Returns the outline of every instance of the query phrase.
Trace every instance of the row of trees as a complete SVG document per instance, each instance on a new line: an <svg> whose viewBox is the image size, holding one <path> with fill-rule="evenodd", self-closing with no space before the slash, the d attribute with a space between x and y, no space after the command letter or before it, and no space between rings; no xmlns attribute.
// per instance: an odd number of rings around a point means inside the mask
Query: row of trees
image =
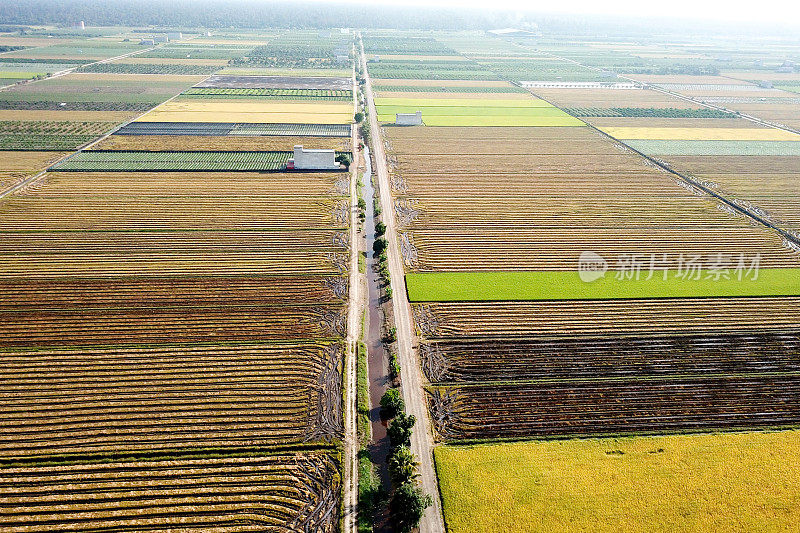
<svg viewBox="0 0 800 533"><path fill-rule="evenodd" d="M406 533L417 527L426 509L432 505L432 498L419 487L418 481L419 475L418 470L419 464L410 448L413 431L416 420L414 416L406 413L404 402L398 389L390 388L381 399L381 406L391 421L387 431L390 442L391 450L387 458L387 464L392 484L392 493L389 502L389 514L397 530L402 533Z"/></svg>

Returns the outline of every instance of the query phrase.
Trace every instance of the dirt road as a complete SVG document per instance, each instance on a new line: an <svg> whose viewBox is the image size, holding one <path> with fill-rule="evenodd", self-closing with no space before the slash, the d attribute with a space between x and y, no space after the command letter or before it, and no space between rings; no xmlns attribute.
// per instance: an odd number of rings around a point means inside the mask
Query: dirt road
<svg viewBox="0 0 800 533"><path fill-rule="evenodd" d="M349 277L349 296L347 326L347 355L345 360L344 377L346 392L345 396L344 475L344 505L343 528L345 533L356 533L357 529L358 471L357 456L359 445L357 433L357 372L356 368L357 344L360 334L360 319L362 315L361 280L358 266L359 244L358 219L359 211L357 193L357 185L359 160L357 128L353 127L351 133L351 142L353 157L349 190L350 198L350 254ZM357 88L354 69L352 77L352 84L354 99L353 107L354 113L357 109L355 98Z"/></svg>
<svg viewBox="0 0 800 533"><path fill-rule="evenodd" d="M420 480L423 490L432 496L434 503L426 512L420 524L420 533L445 533L432 454L433 442L429 417L424 395L422 374L413 347L414 329L405 285L404 272L395 224L393 204L388 169L374 102L372 88L361 43L360 58L366 79L365 93L369 110L370 126L375 163L374 169L379 185L381 207L385 217L388 261L393 295L393 306L397 332L398 357L401 367L401 377L403 394L407 413L415 416L417 420L412 439L412 449L418 456L420 464Z"/></svg>

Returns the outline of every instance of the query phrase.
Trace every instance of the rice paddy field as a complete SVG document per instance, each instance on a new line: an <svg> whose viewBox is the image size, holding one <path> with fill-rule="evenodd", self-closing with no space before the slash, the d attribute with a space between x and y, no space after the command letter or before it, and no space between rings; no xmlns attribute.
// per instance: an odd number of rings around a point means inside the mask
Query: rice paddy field
<svg viewBox="0 0 800 533"><path fill-rule="evenodd" d="M544 101L532 98L520 99L492 99L487 97L479 99L439 98L426 99L409 97L405 98L386 97L377 99L376 105L379 121L389 123L394 122L395 114L422 112L423 122L426 126L580 126L584 124Z"/></svg>
<svg viewBox="0 0 800 533"><path fill-rule="evenodd" d="M394 218L413 326L414 348L432 433L446 531L791 530L800 493L795 473L800 417L800 105L797 49L788 41L654 35L589 37L544 28L538 32L360 31L270 30L190 30L167 43L138 44L153 32L136 28L99 28L89 34L53 27L0 33L0 81L0 472L3 531L79 530L341 531L345 482L343 384L352 255L350 171L287 171L294 145L351 155L357 151L353 49L362 43L380 127L369 136L386 148L392 203L382 216ZM396 114L419 112L422 126L396 126Z"/></svg>
<svg viewBox="0 0 800 533"><path fill-rule="evenodd" d="M353 95L349 69L332 89L309 89L319 77L285 79L274 88L257 89L259 77L228 77L223 88L197 86L231 61L272 40L274 34L252 35L249 45L231 45L226 38L187 42L198 34L158 46L139 45L137 34L122 33L17 50L11 56L30 65L64 60L73 71L0 90L0 313L2 317L0 473L5 511L0 526L5 531L46 531L56 525L68 529L340 531L342 492L343 384L350 243L349 173L342 171L284 173L293 145L350 152ZM287 61L306 53L302 47L287 51ZM132 52L128 57L93 63Z"/></svg>
<svg viewBox="0 0 800 533"><path fill-rule="evenodd" d="M791 526L796 490L796 463L793 459L799 444L797 431L769 433L741 433L629 438L545 441L437 448L435 453L448 532L512 532L585 530L602 531L620 531L646 529L650 531L679 531L705 529L732 531L781 530Z"/></svg>
<svg viewBox="0 0 800 533"><path fill-rule="evenodd" d="M397 59L384 63L383 55L421 54L417 37L409 37L367 65L376 91L376 106L388 155L395 218L418 343L418 353L436 446L434 450L447 531L695 530L712 515L719 530L784 529L791 520L784 506L764 490L751 493L746 478L763 488L774 482L787 489L789 502L797 498L791 472L782 459L796 443L795 431L776 431L800 425L800 407L794 399L800 320L796 271L800 264L796 227L797 131L747 117L734 105L707 105L707 99L751 98L754 116L762 98L791 102L791 93L711 73L714 52L672 44L484 37L436 33L428 47L447 60ZM527 113L558 113L573 119L568 128L525 122ZM394 127L393 113L413 113L421 110L424 126ZM496 120L507 113L519 122Z"/></svg>

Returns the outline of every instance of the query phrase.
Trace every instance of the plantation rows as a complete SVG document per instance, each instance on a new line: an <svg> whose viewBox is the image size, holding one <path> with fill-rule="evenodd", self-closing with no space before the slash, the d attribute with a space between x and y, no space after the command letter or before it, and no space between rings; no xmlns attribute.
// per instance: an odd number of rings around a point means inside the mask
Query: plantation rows
<svg viewBox="0 0 800 533"><path fill-rule="evenodd" d="M279 343L229 346L186 346L101 348L19 350L4 353L0 365L2 407L0 414L4 430L0 436L0 456L10 456L93 452L99 450L149 450L204 446L252 446L337 438L341 436L341 347L335 344L311 343ZM145 343L148 337L137 337L136 343ZM103 328L102 322L93 321L93 327Z"/></svg>
<svg viewBox="0 0 800 533"><path fill-rule="evenodd" d="M370 63L369 72L372 77L382 79L416 79L439 80L498 80L497 75L489 70L469 61L414 61L382 60L377 63Z"/></svg>
<svg viewBox="0 0 800 533"><path fill-rule="evenodd" d="M337 532L342 476L334 455L324 451L310 452L279 452L215 458L167 456L144 460L116 458L95 464L75 464L68 467L43 465L17 465L0 469L0 505L5 509L0 519L0 529L7 532L28 532L53 531L54 526L77 528L84 531L138 531L153 530L222 532L239 531L309 531L332 533Z"/></svg>
<svg viewBox="0 0 800 533"><path fill-rule="evenodd" d="M755 374L767 372L800 372L800 329L759 333L697 334L674 336L654 335L630 337L518 338L496 338L477 337L431 340L419 346L422 367L429 382L511 381L540 379L595 378L725 374Z"/></svg>
<svg viewBox="0 0 800 533"><path fill-rule="evenodd" d="M248 97L263 97L267 96L280 97L288 99L307 98L342 99L352 101L352 90L320 89L288 89L266 88L228 88L198 87L196 88L191 88L182 93L182 96L218 96L223 97L237 96Z"/></svg>
<svg viewBox="0 0 800 533"><path fill-rule="evenodd" d="M378 54L382 53L401 54L438 55L457 55L457 52L436 39L428 38L399 37L383 35L374 35L366 34L363 39L364 49L367 54Z"/></svg>
<svg viewBox="0 0 800 533"><path fill-rule="evenodd" d="M582 381L454 386L432 389L428 399L435 430L441 439L536 437L552 436L629 434L653 432L777 427L800 424L800 376L795 374L769 376L714 377L669 379L586 380Z"/></svg>
<svg viewBox="0 0 800 533"><path fill-rule="evenodd" d="M37 134L23 135L1 134L0 139L0 150L24 150L61 151L74 150L96 138L98 135L76 135L62 134L50 135L38 133Z"/></svg>
<svg viewBox="0 0 800 533"><path fill-rule="evenodd" d="M292 152L174 152L130 151L124 152L95 150L82 152L54 166L52 170L65 171L182 171L203 170L226 171L260 171L279 170L285 168L287 160L292 156Z"/></svg>
<svg viewBox="0 0 800 533"><path fill-rule="evenodd" d="M8 100L0 98L0 109L23 109L47 111L121 111L144 112L156 105L158 102L149 103L121 102L60 102L53 100Z"/></svg>
<svg viewBox="0 0 800 533"><path fill-rule="evenodd" d="M571 115L578 117L643 117L666 118L710 118L715 119L736 118L739 116L734 113L708 108L689 109L685 108L648 108L644 107L640 108L636 107L602 108L586 107L567 107L563 110Z"/></svg>
<svg viewBox="0 0 800 533"><path fill-rule="evenodd" d="M216 45L212 47L184 46L169 45L145 52L141 54L137 54L137 57L173 59L184 59L188 58L195 59L230 59L242 57L248 53L252 48L246 48L238 47L236 48Z"/></svg>
<svg viewBox="0 0 800 533"><path fill-rule="evenodd" d="M52 135L99 135L113 128L117 124L114 122L93 122L37 120L32 120L28 121L0 121L0 135L35 135L39 134Z"/></svg>
<svg viewBox="0 0 800 533"><path fill-rule="evenodd" d="M419 92L442 93L523 93L528 94L528 91L520 87L510 85L506 87L482 86L448 86L444 87L430 86L385 85L381 84L375 84L374 87L377 92Z"/></svg>
<svg viewBox="0 0 800 533"><path fill-rule="evenodd" d="M96 63L79 68L81 72L124 74L149 74L172 75L204 75L211 74L220 69L220 66L206 65L153 64L102 63Z"/></svg>
<svg viewBox="0 0 800 533"><path fill-rule="evenodd" d="M404 239L403 255L407 266L418 271L549 270L576 270L581 252L591 251L604 257L611 268L628 265L639 268L678 269L690 256L707 270L719 257L760 257L760 267L797 267L798 258L777 233L754 228L747 220L687 184L663 172L620 145L582 128L424 128L421 132L407 128L386 128L395 197L395 214Z"/></svg>
<svg viewBox="0 0 800 533"><path fill-rule="evenodd" d="M0 121L0 150L74 150L94 139L101 134L113 128L117 124L113 122L93 122L38 120L29 121Z"/></svg>
<svg viewBox="0 0 800 533"><path fill-rule="evenodd" d="M350 137L350 124L329 125L313 124L257 124L235 123L195 123L173 122L133 122L117 130L114 135L224 135L234 134L238 135L287 136L315 136Z"/></svg>
<svg viewBox="0 0 800 533"><path fill-rule="evenodd" d="M288 150L299 144L308 149L330 149L347 151L351 149L349 137L335 137L250 135L111 135L88 149L132 151L139 151L143 150L152 151L184 150L197 151L209 150L214 151L259 151Z"/></svg>

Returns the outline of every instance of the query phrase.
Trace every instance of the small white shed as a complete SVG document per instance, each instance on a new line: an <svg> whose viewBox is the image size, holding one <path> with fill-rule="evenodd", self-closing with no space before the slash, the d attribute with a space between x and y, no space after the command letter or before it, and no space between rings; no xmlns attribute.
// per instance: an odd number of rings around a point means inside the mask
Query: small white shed
<svg viewBox="0 0 800 533"><path fill-rule="evenodd" d="M287 161L287 169L306 170L336 170L340 169L340 164L335 161L335 150L331 149L304 149L302 145L295 145L293 157Z"/></svg>
<svg viewBox="0 0 800 533"><path fill-rule="evenodd" d="M422 112L417 110L414 114L406 113L400 113L396 114L396 120L395 124L400 125L409 126L422 125Z"/></svg>

